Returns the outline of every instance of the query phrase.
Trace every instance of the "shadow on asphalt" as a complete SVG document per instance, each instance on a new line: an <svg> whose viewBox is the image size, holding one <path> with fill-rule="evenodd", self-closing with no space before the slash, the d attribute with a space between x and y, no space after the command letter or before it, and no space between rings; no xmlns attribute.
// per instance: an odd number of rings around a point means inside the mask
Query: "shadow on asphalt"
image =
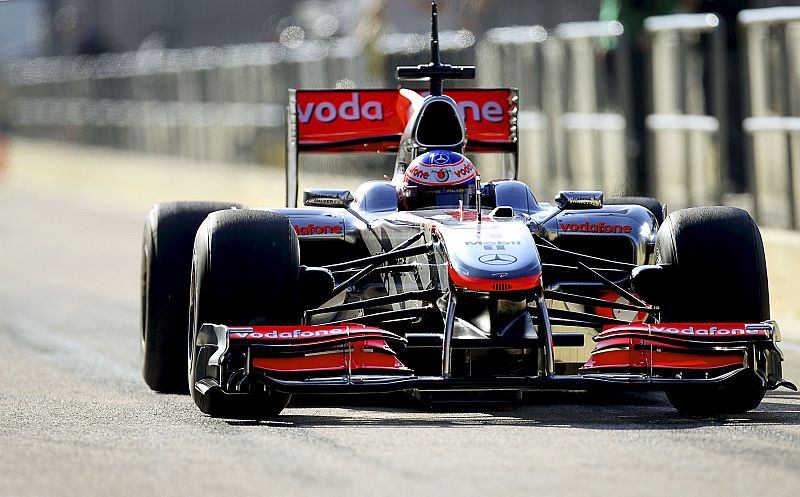
<svg viewBox="0 0 800 497"><path fill-rule="evenodd" d="M256 421L226 420L231 426L307 427L348 428L362 426L366 427L451 428L473 425L481 426L575 427L597 429L643 429L650 430L735 425L800 425L800 393L779 391L769 393L758 409L747 413L720 417L691 417L680 414L670 405L663 393L577 392L542 392L526 395L521 401L514 403L450 403L432 406L423 404L404 394L344 396L297 396L293 398L288 410L275 419ZM320 409L334 408L328 413L320 414Z"/></svg>

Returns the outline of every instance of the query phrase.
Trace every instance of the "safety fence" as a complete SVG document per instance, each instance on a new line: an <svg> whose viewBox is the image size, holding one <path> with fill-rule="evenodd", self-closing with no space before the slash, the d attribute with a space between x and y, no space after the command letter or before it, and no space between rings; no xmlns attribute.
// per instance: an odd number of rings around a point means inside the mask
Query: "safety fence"
<svg viewBox="0 0 800 497"><path fill-rule="evenodd" d="M731 203L747 207L765 225L800 228L800 113L800 81L800 8L778 8L742 11L738 27L728 26L714 13L653 17L645 21L646 44L632 43L622 25L616 22L565 23L549 29L542 26L515 26L492 29L479 39L466 29L441 33L443 59L452 64L477 64L477 86L516 86L519 90L520 176L545 200L562 188L602 189L610 195L654 195L673 208L704 204ZM283 162L285 109L288 88L395 87L394 66L425 62L427 54L427 35L393 34L370 40L350 38L179 50L154 50L87 58L47 58L15 61L3 67L15 93L10 116L16 134L148 152L174 154L203 160L279 164ZM726 32L738 28L743 48L740 53L747 64L743 75L730 75L731 55L725 47ZM743 122L731 118L729 88L745 79ZM729 140L744 128L744 173L728 165L740 160Z"/></svg>

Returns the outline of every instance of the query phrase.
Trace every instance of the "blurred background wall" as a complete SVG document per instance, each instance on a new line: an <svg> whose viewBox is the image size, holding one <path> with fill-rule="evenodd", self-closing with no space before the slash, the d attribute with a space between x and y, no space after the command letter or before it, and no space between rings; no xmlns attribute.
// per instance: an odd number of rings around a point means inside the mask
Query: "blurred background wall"
<svg viewBox="0 0 800 497"><path fill-rule="evenodd" d="M425 32L429 27L429 2L393 0L382 2L354 0L318 0L298 1L276 0L241 0L231 1L209 0L8 0L9 4L27 5L43 12L47 42L39 47L39 55L92 53L96 50L122 52L136 50L156 40L166 48L189 48L199 46L278 41L280 34L287 26L298 25L311 31L319 16L327 14L336 17L336 35L345 36L354 34L364 12L377 9L382 11L383 30L390 32ZM466 28L480 34L491 27L524 23L551 25L566 21L591 20L596 18L600 0L578 0L567 2L516 0L440 0L442 30Z"/></svg>
<svg viewBox="0 0 800 497"><path fill-rule="evenodd" d="M520 176L546 199L562 188L602 188L610 195L654 195L674 208L692 205L726 203L747 208L764 225L800 228L800 7L800 1L648 0L440 0L442 43L446 62L478 64L478 85L519 87ZM395 65L426 62L430 3L426 0L238 0L234 2L207 0L0 0L0 129L25 136L218 161L282 165L287 88L393 87ZM338 159L338 166L373 167L374 162Z"/></svg>

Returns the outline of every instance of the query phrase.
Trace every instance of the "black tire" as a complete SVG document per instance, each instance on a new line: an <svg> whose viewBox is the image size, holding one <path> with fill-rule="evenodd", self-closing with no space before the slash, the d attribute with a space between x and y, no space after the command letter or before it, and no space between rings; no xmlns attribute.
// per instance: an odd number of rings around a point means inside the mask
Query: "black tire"
<svg viewBox="0 0 800 497"><path fill-rule="evenodd" d="M670 264L675 285L661 304L661 321L680 322L759 322L770 318L769 296L765 255L761 236L757 226L747 212L733 207L698 207L672 212L658 232L656 243L656 264Z"/></svg>
<svg viewBox="0 0 800 497"><path fill-rule="evenodd" d="M657 199L649 197L628 196L626 197L616 197L604 199L604 204L609 205L638 205L646 208L653 214L659 225L663 224L664 218L664 211L663 206Z"/></svg>
<svg viewBox="0 0 800 497"><path fill-rule="evenodd" d="M670 214L657 234L656 249L656 264L670 264L673 284L660 307L662 322L759 322L769 319L769 297L765 255L761 236L756 224L746 211L731 207L699 207L676 211ZM753 378L721 387L678 388L667 392L668 399L681 413L695 415L736 414L755 409L764 397L765 391L760 382Z"/></svg>
<svg viewBox="0 0 800 497"><path fill-rule="evenodd" d="M203 323L222 324L232 326L265 325L290 325L299 323L302 313L299 292L300 261L298 240L294 230L286 217L269 211L245 210L217 212L209 216L199 228L195 241L192 269L191 321L188 352L189 356L189 383L193 399L201 411L213 417L230 417L256 419L277 415L288 403L290 395L267 390L256 385L251 393L234 397L221 395L203 396L193 387L200 377L198 365L210 351L196 345L196 334Z"/></svg>
<svg viewBox="0 0 800 497"><path fill-rule="evenodd" d="M691 388L667 390L666 395L671 404L682 414L693 416L709 416L739 414L755 409L759 406L765 395L765 391L753 377L733 384L729 384L719 388Z"/></svg>
<svg viewBox="0 0 800 497"><path fill-rule="evenodd" d="M141 348L142 374L149 387L156 391L171 393L187 393L185 374L185 337L189 322L188 307L192 249L197 229L209 213L241 205L221 202L171 202L156 204L150 211L145 220L142 255L141 306Z"/></svg>

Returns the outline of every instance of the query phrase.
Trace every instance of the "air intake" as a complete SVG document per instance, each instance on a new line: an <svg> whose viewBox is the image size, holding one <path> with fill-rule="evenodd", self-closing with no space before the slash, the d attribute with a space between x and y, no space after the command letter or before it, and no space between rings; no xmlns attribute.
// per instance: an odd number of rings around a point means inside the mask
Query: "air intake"
<svg viewBox="0 0 800 497"><path fill-rule="evenodd" d="M463 147L466 140L463 120L454 101L446 96L441 97L430 97L426 100L418 118L414 135L415 140L418 145L429 149L438 148L450 149Z"/></svg>

